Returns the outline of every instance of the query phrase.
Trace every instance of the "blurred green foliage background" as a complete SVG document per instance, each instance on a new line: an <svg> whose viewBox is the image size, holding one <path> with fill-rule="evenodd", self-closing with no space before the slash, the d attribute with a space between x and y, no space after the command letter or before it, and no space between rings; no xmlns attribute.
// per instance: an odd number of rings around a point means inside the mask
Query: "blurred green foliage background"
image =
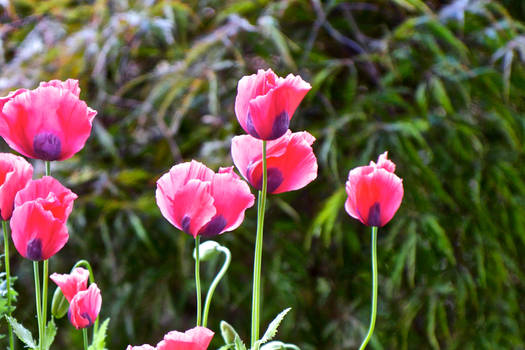
<svg viewBox="0 0 525 350"><path fill-rule="evenodd" d="M70 241L51 262L50 270L65 274L80 257L92 262L103 297L102 318L111 317L108 349L124 349L127 344L157 343L168 330L185 330L194 326L193 240L170 225L161 215L154 200L155 181L175 163L196 158L214 169L231 165L230 139L241 132L233 111L237 80L268 66L281 75L299 74L314 86L292 119L292 130L309 130L317 139L314 147L320 166L318 179L303 190L270 197L265 234L263 324L269 322L282 308L293 306L277 336L283 341L296 343L303 349L356 349L368 327L370 300L370 230L344 213L344 183L350 168L368 163L387 149L405 183L405 199L396 217L379 233L379 309L372 349L525 349L525 60L525 2L521 0L369 0L349 1L291 0L287 1L213 0L16 0L0 2L0 90L3 96L16 87L35 88L41 80L75 78L81 80L82 96L99 113L85 149L68 161L52 164L52 173L79 195L70 222ZM215 294L208 326L217 333L212 349L221 345L218 326L221 319L227 320L248 340L249 332L253 249L255 237L256 209L250 209L241 228L216 239L232 250L233 264ZM15 316L35 330L31 264L16 254L12 262L20 295ZM81 335L65 319L58 321L59 331L55 349L80 348ZM205 286L218 268L219 261L203 265ZM43 165L33 161L37 174L43 173Z"/></svg>

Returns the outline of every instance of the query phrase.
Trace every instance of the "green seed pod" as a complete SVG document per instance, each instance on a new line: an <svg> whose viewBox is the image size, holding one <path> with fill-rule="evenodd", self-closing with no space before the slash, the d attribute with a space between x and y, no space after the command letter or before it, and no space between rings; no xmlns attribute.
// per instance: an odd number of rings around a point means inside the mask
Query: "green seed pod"
<svg viewBox="0 0 525 350"><path fill-rule="evenodd" d="M69 303L63 294L60 288L58 286L55 290L52 301L51 312L53 316L57 319L59 319L63 317L67 314L69 306Z"/></svg>

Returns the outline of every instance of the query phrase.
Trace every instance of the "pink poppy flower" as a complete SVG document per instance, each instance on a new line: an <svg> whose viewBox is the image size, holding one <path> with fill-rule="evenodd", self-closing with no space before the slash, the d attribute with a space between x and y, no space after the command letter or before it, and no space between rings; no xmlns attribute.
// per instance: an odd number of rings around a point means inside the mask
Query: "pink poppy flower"
<svg viewBox="0 0 525 350"><path fill-rule="evenodd" d="M204 327L199 326L183 332L172 331L165 335L163 340L157 344L157 350L206 350L214 335L214 332Z"/></svg>
<svg viewBox="0 0 525 350"><path fill-rule="evenodd" d="M65 244L69 238L66 221L72 210L73 202L78 196L62 185L54 178L46 176L40 179L30 181L26 187L17 193L15 197L15 208L10 223L14 245L18 252L26 258L36 261L46 260L58 252Z"/></svg>
<svg viewBox="0 0 525 350"><path fill-rule="evenodd" d="M11 148L30 158L41 159L50 161L55 160L66 160L82 149L91 132L92 122L97 112L87 106L85 102L79 99L80 90L77 80L69 79L64 82L56 80L41 83L39 87L33 90L20 89L0 99L0 134Z"/></svg>
<svg viewBox="0 0 525 350"><path fill-rule="evenodd" d="M45 176L40 179L30 181L24 189L18 192L15 198L15 206L17 207L22 205L27 202L33 201L40 204L44 210L50 211L53 215L53 217L65 223L73 208L73 202L77 197L77 195L67 188L62 185L58 180L50 176Z"/></svg>
<svg viewBox="0 0 525 350"><path fill-rule="evenodd" d="M249 76L245 76L238 82L237 94L235 104L235 112L238 120L244 130L249 134L256 138L264 140L273 140L282 136L289 128L290 120L298 106L306 94L311 88L310 84L304 81L301 77L290 74L285 78L278 77L270 68L266 71L260 70L255 74Z"/></svg>
<svg viewBox="0 0 525 350"><path fill-rule="evenodd" d="M369 165L355 168L350 171L346 185L346 190L348 197L344 207L350 216L357 219L366 225L381 227L390 221L400 206L404 192L403 187L402 180L394 174L395 168L395 164L391 161L387 159L387 151L379 156L377 164L371 161Z"/></svg>
<svg viewBox="0 0 525 350"><path fill-rule="evenodd" d="M24 188L31 179L33 174L33 166L23 158L9 153L0 153L0 212L2 220L10 220L13 211L15 195L20 190Z"/></svg>
<svg viewBox="0 0 525 350"><path fill-rule="evenodd" d="M168 173L164 174L157 182L156 200L162 214L172 225L194 237L198 235L206 237L214 236L237 228L243 222L245 210L254 205L254 198L247 184L238 177L233 171L233 167L221 169L217 174L198 161L192 161L173 166Z"/></svg>
<svg viewBox="0 0 525 350"><path fill-rule="evenodd" d="M317 160L314 154L311 146L315 140L313 136L307 132L299 132L293 133L289 131L279 139L267 142L267 192L275 194L299 189L307 185L317 177ZM236 167L246 180L257 190L261 190L262 184L262 141L247 135L233 137L231 151L233 160Z"/></svg>
<svg viewBox="0 0 525 350"><path fill-rule="evenodd" d="M92 283L87 290L79 291L72 300L68 312L68 317L70 321L76 329L80 329L88 327L94 324L94 323L97 318L101 308L102 299L100 291L96 284Z"/></svg>
<svg viewBox="0 0 525 350"><path fill-rule="evenodd" d="M54 281L61 290L63 294L70 304L74 297L78 292L86 290L88 282L89 276L89 270L79 267L73 270L70 274L61 274L53 273L49 278Z"/></svg>
<svg viewBox="0 0 525 350"><path fill-rule="evenodd" d="M128 345L128 346L126 350L155 350L155 348L153 346L146 344L139 346L134 346Z"/></svg>

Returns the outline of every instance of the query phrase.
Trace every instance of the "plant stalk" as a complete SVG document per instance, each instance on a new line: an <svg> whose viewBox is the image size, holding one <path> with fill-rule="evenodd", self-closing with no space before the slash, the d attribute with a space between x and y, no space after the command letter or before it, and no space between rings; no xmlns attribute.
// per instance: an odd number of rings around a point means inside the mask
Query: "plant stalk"
<svg viewBox="0 0 525 350"><path fill-rule="evenodd" d="M267 145L265 140L262 141L262 153L263 175L262 187L258 195L258 211L257 226L256 241L254 261L253 287L252 302L251 338L251 347L253 348L255 343L259 337L260 313L261 298L260 294L261 284L261 270L262 260L263 236L264 220L267 190L267 171L266 148Z"/></svg>
<svg viewBox="0 0 525 350"><path fill-rule="evenodd" d="M42 325L43 339L47 338L46 337L47 314L47 307L48 285L48 270L49 260L47 259L43 261L43 274L42 276L43 280L42 301Z"/></svg>
<svg viewBox="0 0 525 350"><path fill-rule="evenodd" d="M195 238L195 280L196 286L197 308L197 318L196 325L199 326L201 325L201 294L200 271L200 254L199 250L200 240L200 236L197 235Z"/></svg>
<svg viewBox="0 0 525 350"><path fill-rule="evenodd" d="M217 275L212 282L210 286L206 297L204 310L203 314L203 318L202 327L206 327L207 323L209 310L213 294L218 284L228 269L231 261L231 255L230 250L225 247L221 246L217 248L217 249L225 254L225 260L220 270Z"/></svg>
<svg viewBox="0 0 525 350"><path fill-rule="evenodd" d="M45 174L46 176L50 176L50 172L51 162L49 161L45 161Z"/></svg>
<svg viewBox="0 0 525 350"><path fill-rule="evenodd" d="M369 329L367 335L360 346L359 350L364 350L371 338L374 330L376 318L377 308L377 291L378 287L377 278L377 232L378 228L374 225L372 228L372 240L371 244L372 262L372 275L373 279L372 290L372 296L371 317Z"/></svg>
<svg viewBox="0 0 525 350"><path fill-rule="evenodd" d="M87 328L83 328L82 330L83 334L83 340L84 346L84 350L87 350L88 348L88 337Z"/></svg>
<svg viewBox="0 0 525 350"><path fill-rule="evenodd" d="M8 310L8 314L10 318L12 316L11 303L11 294L10 273L10 269L9 246L9 237L7 221L2 220L2 225L4 236L4 254L5 260L6 280L7 296ZM12 328L11 324L8 321L9 342L10 346L10 350L14 350L14 340Z"/></svg>
<svg viewBox="0 0 525 350"><path fill-rule="evenodd" d="M41 310L42 312L41 303L41 293L38 261L34 261L33 264L34 270L35 290L36 300L37 316L38 322L39 340L38 350L43 350L43 338L42 319Z"/></svg>

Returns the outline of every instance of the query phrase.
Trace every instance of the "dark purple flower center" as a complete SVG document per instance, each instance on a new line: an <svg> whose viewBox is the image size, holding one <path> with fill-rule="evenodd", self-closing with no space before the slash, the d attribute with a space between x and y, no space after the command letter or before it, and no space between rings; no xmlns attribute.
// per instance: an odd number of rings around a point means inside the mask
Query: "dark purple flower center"
<svg viewBox="0 0 525 350"><path fill-rule="evenodd" d="M285 134L289 127L290 121L288 113L286 111L282 111L275 119L272 127L272 131L267 140L273 140L278 138Z"/></svg>
<svg viewBox="0 0 525 350"><path fill-rule="evenodd" d="M250 112L248 112L247 119L247 130L250 135L258 139L261 139L255 128L252 117Z"/></svg>
<svg viewBox="0 0 525 350"><path fill-rule="evenodd" d="M252 136L258 139L270 140L274 140L280 137L285 134L289 127L290 120L287 111L284 111L277 115L273 123L272 128L270 135L263 137L261 137L255 128L251 114L248 112L246 125L248 133Z"/></svg>
<svg viewBox="0 0 525 350"><path fill-rule="evenodd" d="M42 259L42 243L40 239L38 238L34 238L28 241L26 248L26 257L31 260L36 261L41 261Z"/></svg>
<svg viewBox="0 0 525 350"><path fill-rule="evenodd" d="M267 191L268 193L272 193L280 186L284 179L282 172L277 168L268 168L267 171ZM262 175L253 186L258 190L262 190L262 180L263 182Z"/></svg>
<svg viewBox="0 0 525 350"><path fill-rule="evenodd" d="M374 226L379 227L381 223L380 216L381 212L380 211L380 204L381 203L377 202L370 207L368 217L368 221L367 225L370 226Z"/></svg>
<svg viewBox="0 0 525 350"><path fill-rule="evenodd" d="M33 147L34 151L38 158L44 160L51 161L59 159L61 152L61 141L59 137L55 134L51 132L42 132L35 135L33 141Z"/></svg>
<svg viewBox="0 0 525 350"><path fill-rule="evenodd" d="M191 234L190 231L190 227L191 219L189 216L185 215L182 219L181 222L182 230L186 233Z"/></svg>
<svg viewBox="0 0 525 350"><path fill-rule="evenodd" d="M211 237L219 234L225 227L227 223L225 218L221 215L218 215L213 218L200 230L199 235L205 237Z"/></svg>
<svg viewBox="0 0 525 350"><path fill-rule="evenodd" d="M93 321L90 315L86 312L85 312L81 314L81 317L87 320L88 320L89 323L83 328L88 327L92 326L94 322Z"/></svg>

